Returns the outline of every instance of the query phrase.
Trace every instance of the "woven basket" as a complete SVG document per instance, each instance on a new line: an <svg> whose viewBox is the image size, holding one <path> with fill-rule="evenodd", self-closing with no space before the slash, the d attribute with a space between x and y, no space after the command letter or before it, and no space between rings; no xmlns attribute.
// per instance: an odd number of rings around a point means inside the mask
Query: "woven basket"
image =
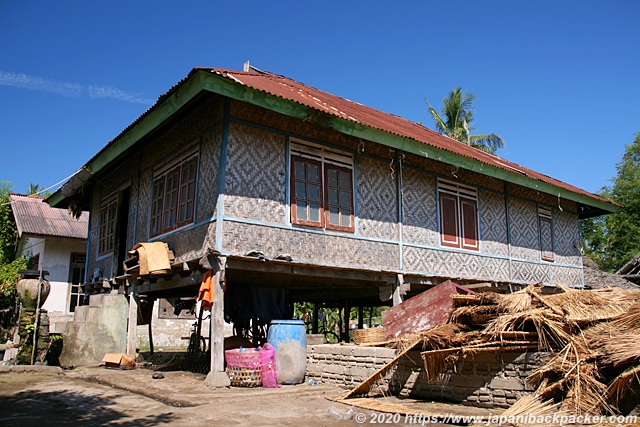
<svg viewBox="0 0 640 427"><path fill-rule="evenodd" d="M247 387L260 387L262 384L261 374L262 375L260 351L257 349L250 348L248 349L234 349L225 351L225 359L227 364L226 371L232 386Z"/></svg>
<svg viewBox="0 0 640 427"><path fill-rule="evenodd" d="M357 329L352 332L352 338L353 342L357 345L365 345L369 343L379 343L385 341L383 328L368 328L366 329Z"/></svg>

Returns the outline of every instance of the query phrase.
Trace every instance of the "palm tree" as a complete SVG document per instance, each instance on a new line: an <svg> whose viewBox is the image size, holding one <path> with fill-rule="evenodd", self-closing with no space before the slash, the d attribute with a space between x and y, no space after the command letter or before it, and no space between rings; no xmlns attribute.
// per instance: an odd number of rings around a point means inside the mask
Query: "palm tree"
<svg viewBox="0 0 640 427"><path fill-rule="evenodd" d="M49 197L50 193L44 189L42 189L40 185L36 183L37 184L30 183L28 191L28 195L34 195L36 196L41 195L45 197ZM40 194L40 193L44 193L45 194Z"/></svg>
<svg viewBox="0 0 640 427"><path fill-rule="evenodd" d="M502 148L505 144L502 138L495 133L487 134L470 135L471 125L473 118L472 105L475 100L475 95L461 93L461 88L459 87L450 92L448 96L443 99L443 107L440 116L426 98L425 101L429 107L429 111L434 119L438 131L458 141L462 142L486 152L494 154L496 150Z"/></svg>

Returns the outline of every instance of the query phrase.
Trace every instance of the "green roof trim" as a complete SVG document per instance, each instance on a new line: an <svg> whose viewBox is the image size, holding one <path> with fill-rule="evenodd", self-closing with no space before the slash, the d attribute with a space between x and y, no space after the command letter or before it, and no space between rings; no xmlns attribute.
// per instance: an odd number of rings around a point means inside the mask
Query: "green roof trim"
<svg viewBox="0 0 640 427"><path fill-rule="evenodd" d="M90 172L96 174L177 112L200 92L207 91L248 103L291 117L301 119L310 119L317 115L317 110L290 100L248 87L231 79L204 69L196 69L137 121L125 130L85 165ZM357 123L340 117L331 116L324 124L341 133L368 140L403 151L453 165L502 180L595 208L603 213L612 213L618 210L619 206L578 193L514 172L493 166L468 157L459 155L421 142ZM47 200L54 207L63 202L65 198L59 190Z"/></svg>
<svg viewBox="0 0 640 427"><path fill-rule="evenodd" d="M336 117L331 127L340 132L375 142L403 151L452 165L538 191L600 209L612 213L618 210L619 206L592 198L586 195L569 191L546 182L490 165L474 159L456 154L415 140L386 132L382 130L368 127Z"/></svg>

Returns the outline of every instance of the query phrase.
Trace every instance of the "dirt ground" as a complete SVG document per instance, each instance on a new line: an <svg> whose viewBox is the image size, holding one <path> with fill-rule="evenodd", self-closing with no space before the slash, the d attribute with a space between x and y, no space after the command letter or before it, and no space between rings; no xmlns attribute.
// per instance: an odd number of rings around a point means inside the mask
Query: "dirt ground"
<svg viewBox="0 0 640 427"><path fill-rule="evenodd" d="M405 417L395 424L392 418L382 419L382 414L354 407L350 420L339 420L330 414L330 409L339 415L347 414L351 407L327 399L341 394L346 390L332 385L311 386L307 384L290 385L275 389L230 387L226 388L209 388L204 383L205 376L186 372L163 372L164 379L152 379L153 370L137 369L127 371L107 369L103 367L78 368L66 371L56 367L38 366L0 366L0 425L5 427L56 426L159 426L164 425L179 426L352 426L375 423L406 425Z"/></svg>

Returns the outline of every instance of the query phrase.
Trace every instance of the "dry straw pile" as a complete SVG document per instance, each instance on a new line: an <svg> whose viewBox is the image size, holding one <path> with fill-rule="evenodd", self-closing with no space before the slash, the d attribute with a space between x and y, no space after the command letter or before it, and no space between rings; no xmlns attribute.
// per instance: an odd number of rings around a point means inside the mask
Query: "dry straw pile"
<svg viewBox="0 0 640 427"><path fill-rule="evenodd" d="M555 293L545 293L542 286L532 285L522 290L509 294L484 293L471 295L452 295L454 310L449 322L422 333L406 335L396 340L395 344L399 350L398 356L389 364L354 389L340 396L339 400L366 395L401 357L413 349L420 349L429 383L435 381L459 358L469 354L485 352L546 351L552 354L546 364L529 376L527 381L537 389L533 394L521 399L504 413L511 415L530 413L553 413L602 415L625 413L637 404L640 375L640 291L615 288L592 290L579 290L558 285Z"/></svg>

